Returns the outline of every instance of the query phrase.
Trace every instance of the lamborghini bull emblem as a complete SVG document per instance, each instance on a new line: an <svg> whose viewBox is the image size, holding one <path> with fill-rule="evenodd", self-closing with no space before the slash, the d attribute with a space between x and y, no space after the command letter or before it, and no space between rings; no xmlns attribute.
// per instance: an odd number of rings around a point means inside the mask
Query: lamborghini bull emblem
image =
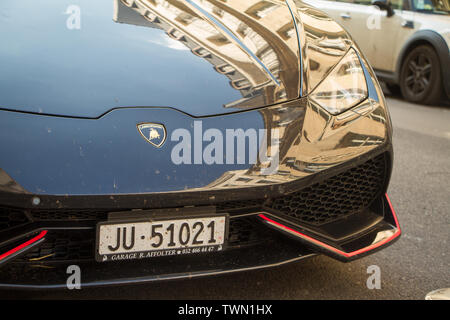
<svg viewBox="0 0 450 320"><path fill-rule="evenodd" d="M161 147L164 143L166 139L166 131L165 127L161 124L151 123L141 123L143 124L138 124L137 127L140 133L145 139L148 142L156 147Z"/></svg>

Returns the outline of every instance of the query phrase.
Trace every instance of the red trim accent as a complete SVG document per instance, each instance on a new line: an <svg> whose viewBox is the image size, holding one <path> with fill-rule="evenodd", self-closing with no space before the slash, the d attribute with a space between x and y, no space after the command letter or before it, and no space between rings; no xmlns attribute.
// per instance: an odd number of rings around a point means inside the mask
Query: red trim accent
<svg viewBox="0 0 450 320"><path fill-rule="evenodd" d="M393 215L395 222L397 230L392 236L384 240L361 249L348 253L331 246L304 234L298 231L288 227L269 218L262 214L259 214L259 217L277 226L294 233L305 239L318 245L348 258L374 249L385 244L386 243L391 241L402 233L394 210L391 203L387 193L385 195Z"/></svg>
<svg viewBox="0 0 450 320"><path fill-rule="evenodd" d="M0 255L0 261L5 258L15 253L40 240L46 235L48 231L46 230L42 230L38 235L31 239L12 249Z"/></svg>

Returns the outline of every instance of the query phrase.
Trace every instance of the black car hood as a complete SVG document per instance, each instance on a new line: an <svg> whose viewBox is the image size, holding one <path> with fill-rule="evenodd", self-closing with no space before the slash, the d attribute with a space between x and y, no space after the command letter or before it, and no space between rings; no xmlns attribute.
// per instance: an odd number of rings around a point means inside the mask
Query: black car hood
<svg viewBox="0 0 450 320"><path fill-rule="evenodd" d="M370 113L379 94L368 76L368 87L373 89L371 99L345 114L333 118L306 97L338 62L353 44L343 28L321 12L298 1L272 1L244 2L240 0L215 1L136 0L128 7L117 2L102 0L76 2L81 14L81 29L67 29L68 15L64 14L72 1L60 0L61 8L46 0L35 2L20 0L21 7L16 6L17 1L1 1L0 31L3 42L0 51L0 100L4 110L0 110L0 198L9 202L9 192L59 196L116 195L210 192L213 199L221 189L224 196L232 189L254 186L258 197L279 187L278 195L287 192L286 185L332 168L372 150L389 139L389 119L381 104L374 118ZM279 154L271 158L280 169L271 175L267 169L273 166L262 151L258 162L250 161L250 149L234 152L234 140L242 147L263 148L266 142L275 143L265 149ZM148 124L163 127L155 142L142 131L140 126ZM203 161L204 151L212 153L213 143L217 161ZM291 100L274 106L243 112L232 112ZM213 132L224 138L210 139L206 137ZM232 132L245 135L245 140L236 139ZM302 45L301 56L296 50L299 41ZM273 129L276 134L269 139L264 139ZM169 23L179 23L179 28L168 27ZM220 16L220 21L207 12ZM222 48L215 51L213 44ZM249 88L244 82L251 80ZM230 87L230 80L237 89ZM229 36L229 30L237 30Z"/></svg>
<svg viewBox="0 0 450 320"><path fill-rule="evenodd" d="M238 1L223 1L174 0L160 1L140 0L123 2L119 0L75 1L21 0L17 1L0 1L0 36L2 40L0 51L0 108L4 109L76 117L97 118L112 109L122 107L170 107L194 116L223 114L245 109L266 106L300 97L301 69L298 37L291 9L286 2L260 2L251 7Z"/></svg>

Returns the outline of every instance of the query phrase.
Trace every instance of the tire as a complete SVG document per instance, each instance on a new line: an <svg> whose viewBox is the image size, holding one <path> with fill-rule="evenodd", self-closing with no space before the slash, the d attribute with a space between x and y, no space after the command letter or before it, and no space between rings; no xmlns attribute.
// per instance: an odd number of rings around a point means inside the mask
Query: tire
<svg viewBox="0 0 450 320"><path fill-rule="evenodd" d="M389 91L390 94L396 96L394 95L399 95L401 94L401 90L399 85L391 83L385 83L386 86Z"/></svg>
<svg viewBox="0 0 450 320"><path fill-rule="evenodd" d="M400 76L400 86L403 97L408 101L416 103L429 104L435 104L439 102L443 91L442 86L441 71L439 57L433 48L428 45L420 45L412 50L406 57L402 65Z"/></svg>

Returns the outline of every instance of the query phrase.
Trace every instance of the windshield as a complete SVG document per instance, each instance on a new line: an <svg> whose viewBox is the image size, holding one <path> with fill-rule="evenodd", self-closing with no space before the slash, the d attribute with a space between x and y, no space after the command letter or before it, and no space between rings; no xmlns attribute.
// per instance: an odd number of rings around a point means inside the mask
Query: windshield
<svg viewBox="0 0 450 320"><path fill-rule="evenodd" d="M450 13L450 1L448 0L413 0L413 5L415 10L420 12L429 13L444 14L449 15Z"/></svg>

